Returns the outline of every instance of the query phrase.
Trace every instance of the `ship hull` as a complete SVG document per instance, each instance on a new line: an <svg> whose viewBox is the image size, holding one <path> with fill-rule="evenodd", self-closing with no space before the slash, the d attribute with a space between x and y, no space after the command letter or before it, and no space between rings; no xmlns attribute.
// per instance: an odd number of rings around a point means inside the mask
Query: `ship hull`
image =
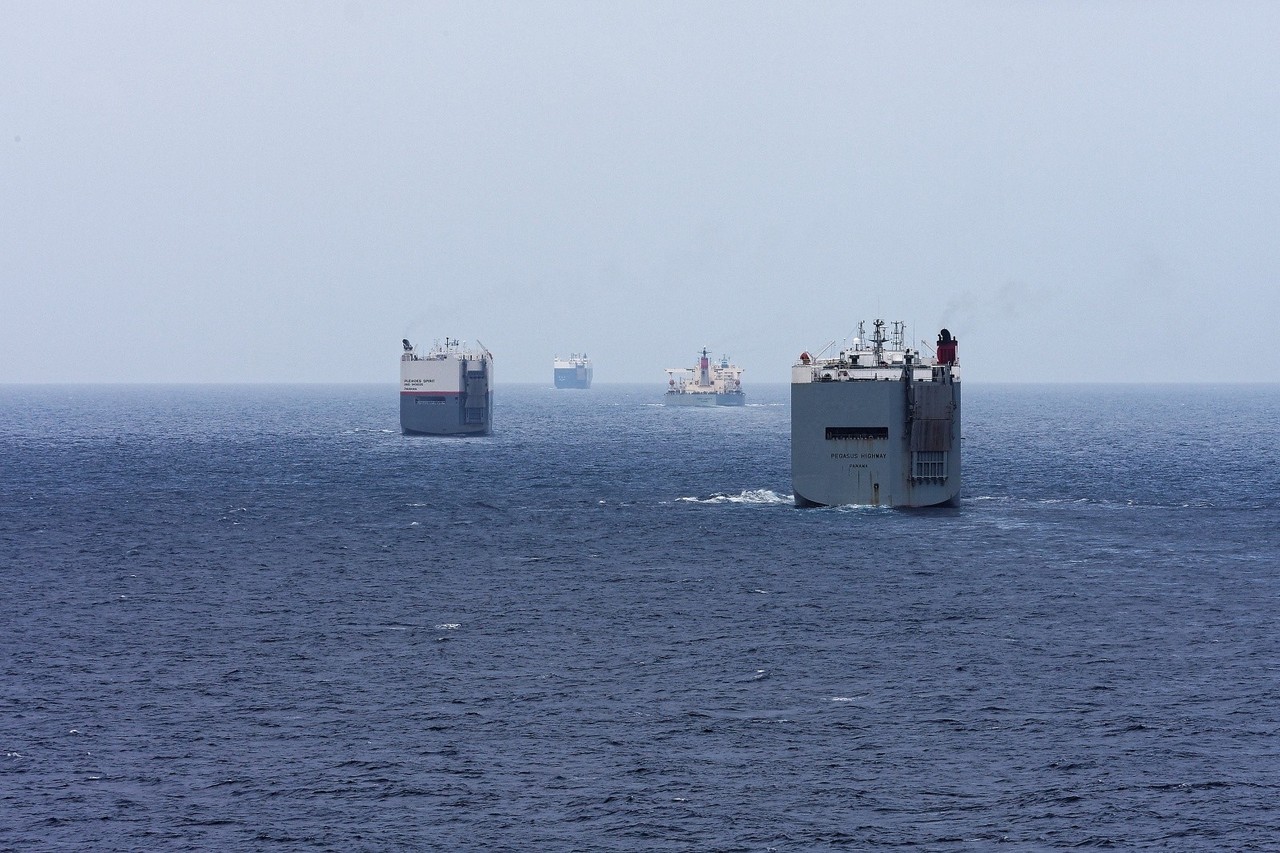
<svg viewBox="0 0 1280 853"><path fill-rule="evenodd" d="M960 500L960 383L949 381L854 380L846 381L793 383L791 391L792 482L796 506L872 505L901 507L953 506Z"/></svg>
<svg viewBox="0 0 1280 853"><path fill-rule="evenodd" d="M684 407L712 407L716 405L714 394L701 394L669 392L664 395L664 405Z"/></svg>
<svg viewBox="0 0 1280 853"><path fill-rule="evenodd" d="M554 386L558 389L590 389L593 376L593 369L589 367L578 367L562 368L556 367L554 371Z"/></svg>
<svg viewBox="0 0 1280 853"><path fill-rule="evenodd" d="M702 407L727 406L727 407L744 406L746 396L743 392L723 393L705 393L670 391L664 395L664 404L669 406Z"/></svg>
<svg viewBox="0 0 1280 853"><path fill-rule="evenodd" d="M716 405L716 394L712 393L668 392L664 396L664 405L684 407L712 407Z"/></svg>
<svg viewBox="0 0 1280 853"><path fill-rule="evenodd" d="M491 433L492 391L484 395L481 405L477 406L474 399L469 410L464 394L402 393L400 401L400 421L402 433L406 435L487 435Z"/></svg>

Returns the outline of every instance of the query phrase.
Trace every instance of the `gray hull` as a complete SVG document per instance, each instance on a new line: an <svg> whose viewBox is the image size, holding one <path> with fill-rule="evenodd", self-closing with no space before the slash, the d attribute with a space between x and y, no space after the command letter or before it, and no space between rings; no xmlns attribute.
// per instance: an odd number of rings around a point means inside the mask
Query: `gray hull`
<svg viewBox="0 0 1280 853"><path fill-rule="evenodd" d="M664 396L664 404L671 406L707 407L718 406L745 406L745 393L718 394L714 393L693 393L667 392Z"/></svg>
<svg viewBox="0 0 1280 853"><path fill-rule="evenodd" d="M400 421L403 434L446 435L485 435L491 433L492 392L482 398L483 404L478 411L475 405L468 409L464 395L420 395L402 394L400 402Z"/></svg>
<svg viewBox="0 0 1280 853"><path fill-rule="evenodd" d="M667 392L664 396L664 404L669 406L702 407L710 407L715 405L715 394L711 393L702 394L671 392Z"/></svg>
<svg viewBox="0 0 1280 853"><path fill-rule="evenodd" d="M916 381L868 380L792 383L792 479L796 506L871 505L910 507L952 505L959 501L961 484L960 383L948 381Z"/></svg>

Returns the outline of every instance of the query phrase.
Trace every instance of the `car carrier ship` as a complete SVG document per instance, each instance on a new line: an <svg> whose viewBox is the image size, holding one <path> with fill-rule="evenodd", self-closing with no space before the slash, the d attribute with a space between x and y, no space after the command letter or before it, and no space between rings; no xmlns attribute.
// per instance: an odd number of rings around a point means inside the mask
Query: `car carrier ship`
<svg viewBox="0 0 1280 853"><path fill-rule="evenodd" d="M403 340L400 375L400 422L403 434L452 435L485 435L491 433L493 400L493 356L482 344L475 350L458 341L446 338L443 344L436 342L428 353L420 356L408 339Z"/></svg>
<svg viewBox="0 0 1280 853"><path fill-rule="evenodd" d="M820 359L803 352L791 370L791 447L794 500L797 506L870 505L905 507L956 505L961 492L961 385L956 340L946 328L939 333L934 358L926 359L905 344L905 324L895 320L891 336L886 338L884 320L875 320L871 341L864 341L864 324L860 322L858 337L834 358Z"/></svg>
<svg viewBox="0 0 1280 853"><path fill-rule="evenodd" d="M746 396L741 387L741 376L743 369L730 363L727 356L723 356L718 364L713 364L709 358L708 350L703 348L697 367L691 368L667 368L668 388L664 396L664 404L676 406L744 406Z"/></svg>
<svg viewBox="0 0 1280 853"><path fill-rule="evenodd" d="M553 359L553 375L555 389L590 389L593 376L593 370L592 363L585 353L581 354L574 353L566 359L562 359L557 356Z"/></svg>

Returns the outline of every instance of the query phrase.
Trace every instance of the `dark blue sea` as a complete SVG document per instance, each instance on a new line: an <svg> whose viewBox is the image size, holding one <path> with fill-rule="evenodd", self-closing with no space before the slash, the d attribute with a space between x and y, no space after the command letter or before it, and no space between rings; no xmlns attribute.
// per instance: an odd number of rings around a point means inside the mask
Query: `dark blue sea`
<svg viewBox="0 0 1280 853"><path fill-rule="evenodd" d="M790 504L788 387L753 385L747 409L664 409L657 386L497 387L496 434L480 439L402 437L395 386L0 387L0 850L523 850L728 851L1065 849L1280 850L1280 386L992 386L969 381L964 392L964 500L955 510L796 509Z"/></svg>

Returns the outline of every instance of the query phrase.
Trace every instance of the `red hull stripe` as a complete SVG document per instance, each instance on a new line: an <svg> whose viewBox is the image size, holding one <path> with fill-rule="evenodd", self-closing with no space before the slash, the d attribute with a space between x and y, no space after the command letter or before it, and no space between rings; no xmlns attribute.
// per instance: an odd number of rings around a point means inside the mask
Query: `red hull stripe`
<svg viewBox="0 0 1280 853"><path fill-rule="evenodd" d="M405 391L401 390L401 396L461 396L462 391Z"/></svg>

